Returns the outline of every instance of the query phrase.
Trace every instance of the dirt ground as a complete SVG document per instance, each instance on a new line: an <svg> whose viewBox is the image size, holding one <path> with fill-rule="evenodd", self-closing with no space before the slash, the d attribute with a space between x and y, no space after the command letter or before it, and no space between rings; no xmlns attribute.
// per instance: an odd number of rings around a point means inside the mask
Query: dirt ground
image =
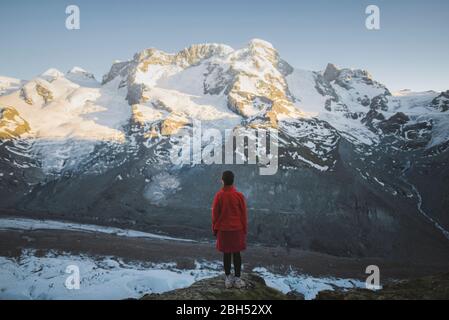
<svg viewBox="0 0 449 320"><path fill-rule="evenodd" d="M179 268L193 268L195 260L201 260L214 261L221 260L221 254L215 250L214 241L206 242L186 242L140 238L123 237L101 233L72 231L46 230L1 230L0 235L0 256L13 257L19 257L23 249L35 249L37 255L43 255L50 250L72 254L86 254L94 257L99 256L113 256L121 258L126 261L163 262L176 262ZM325 276L366 279L365 270L367 266L373 264L379 266L383 280L392 279L403 279L423 276L446 272L449 268L449 261L438 261L418 263L407 261L389 261L378 258L346 258L295 249L249 245L243 255L244 269L249 270L255 267L264 267L273 272L282 274L291 270L315 276Z"/></svg>

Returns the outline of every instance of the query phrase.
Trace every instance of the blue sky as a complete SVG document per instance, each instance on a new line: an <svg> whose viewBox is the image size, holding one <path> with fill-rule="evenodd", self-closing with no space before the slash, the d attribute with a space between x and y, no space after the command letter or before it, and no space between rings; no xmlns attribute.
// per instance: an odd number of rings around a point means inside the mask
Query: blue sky
<svg viewBox="0 0 449 320"><path fill-rule="evenodd" d="M204 0L130 0L124 1L40 0L1 0L0 5L0 75L29 79L51 67L66 71L76 64L92 72L100 79L114 61L131 59L134 53L148 47L155 47L170 52L175 52L194 43L215 42L228 44L235 48L243 47L251 38L260 38L271 42L278 50L283 58L298 69L322 70L329 61L341 66L366 69L371 72L375 79L384 83L392 90L407 88L415 90L449 90L449 0L416 1L412 0L315 0L311 1L285 0L270 1L258 0L228 0L224 1ZM370 31L365 28L365 7L370 4L379 5L381 12L381 31ZM81 12L81 29L69 31L65 27L65 7L71 4L79 5Z"/></svg>

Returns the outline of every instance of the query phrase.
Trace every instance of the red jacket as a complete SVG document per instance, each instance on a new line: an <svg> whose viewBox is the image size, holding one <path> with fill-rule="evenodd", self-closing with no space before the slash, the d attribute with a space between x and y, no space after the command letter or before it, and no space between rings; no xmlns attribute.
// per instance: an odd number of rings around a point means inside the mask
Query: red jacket
<svg viewBox="0 0 449 320"><path fill-rule="evenodd" d="M245 199L242 193L238 192L234 186L225 186L218 192L217 192L213 201L212 210L212 227L214 234L218 231L232 231L243 230L246 235L247 231L247 211Z"/></svg>

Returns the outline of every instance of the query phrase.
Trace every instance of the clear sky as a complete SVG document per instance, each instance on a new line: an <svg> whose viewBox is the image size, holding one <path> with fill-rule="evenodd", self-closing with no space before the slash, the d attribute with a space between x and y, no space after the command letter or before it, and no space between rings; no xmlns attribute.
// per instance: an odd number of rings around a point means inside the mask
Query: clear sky
<svg viewBox="0 0 449 320"><path fill-rule="evenodd" d="M392 90L407 88L414 90L449 90L449 1L445 0L315 0L311 1L285 0L268 1L262 0L129 0L125 1L85 0L0 0L0 75L29 79L51 67L66 71L76 65L94 73L99 80L114 60L126 60L132 58L134 53L148 47L154 47L170 52L175 52L191 44L209 42L225 43L235 48L243 47L251 38L260 38L271 42L278 50L283 58L296 68L322 70L329 61L341 66L366 69L379 81L384 83ZM365 28L365 9L370 3L380 6L381 20L381 31L370 31ZM81 29L69 31L65 27L66 5L77 4L81 12Z"/></svg>

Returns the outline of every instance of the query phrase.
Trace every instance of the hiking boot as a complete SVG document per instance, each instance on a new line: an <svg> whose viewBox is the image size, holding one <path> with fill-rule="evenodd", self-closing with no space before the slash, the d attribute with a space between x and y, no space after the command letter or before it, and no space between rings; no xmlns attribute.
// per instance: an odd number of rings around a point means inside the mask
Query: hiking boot
<svg viewBox="0 0 449 320"><path fill-rule="evenodd" d="M240 289L245 287L246 285L244 281L239 277L235 277L233 285L235 286L233 287Z"/></svg>
<svg viewBox="0 0 449 320"><path fill-rule="evenodd" d="M229 275L225 276L225 288L228 289L232 288L233 284L233 279L232 275Z"/></svg>

